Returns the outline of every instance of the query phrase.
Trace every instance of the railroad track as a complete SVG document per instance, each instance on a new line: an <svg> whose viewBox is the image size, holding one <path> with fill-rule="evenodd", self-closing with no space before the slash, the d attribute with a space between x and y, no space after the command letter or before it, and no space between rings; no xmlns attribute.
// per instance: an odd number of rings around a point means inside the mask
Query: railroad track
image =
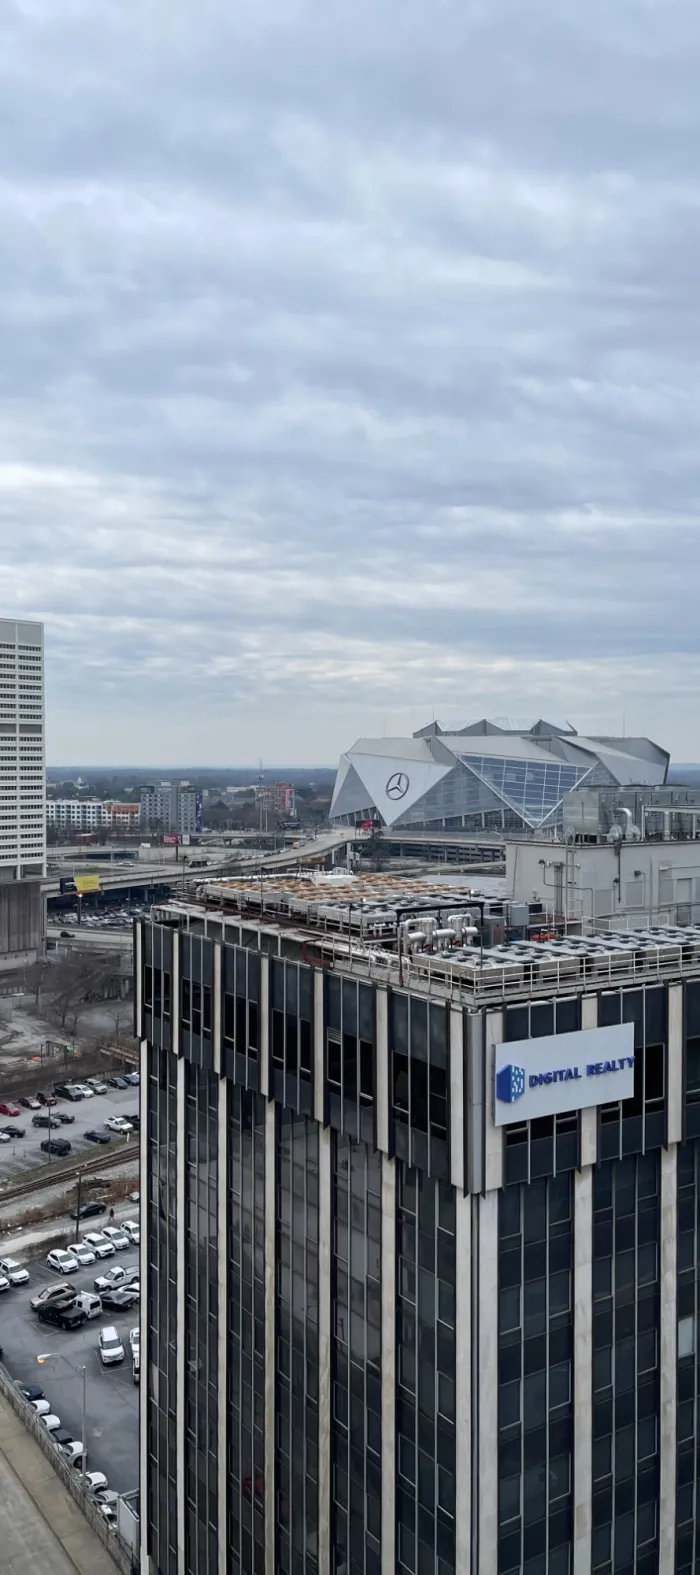
<svg viewBox="0 0 700 1575"><path fill-rule="evenodd" d="M83 1160L75 1157L63 1164L54 1161L41 1168L39 1174L33 1173L22 1179L0 1188L0 1206L41 1191L62 1181L69 1181L82 1171L82 1176L99 1176L104 1172L114 1170L131 1158L138 1164L139 1146L137 1141L116 1149L109 1154Z"/></svg>

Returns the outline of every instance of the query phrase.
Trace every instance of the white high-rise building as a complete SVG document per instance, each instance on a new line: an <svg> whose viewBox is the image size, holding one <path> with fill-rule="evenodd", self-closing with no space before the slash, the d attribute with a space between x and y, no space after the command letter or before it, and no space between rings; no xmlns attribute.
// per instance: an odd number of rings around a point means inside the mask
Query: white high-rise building
<svg viewBox="0 0 700 1575"><path fill-rule="evenodd" d="M0 619L0 883L40 876L46 872L43 624Z"/></svg>

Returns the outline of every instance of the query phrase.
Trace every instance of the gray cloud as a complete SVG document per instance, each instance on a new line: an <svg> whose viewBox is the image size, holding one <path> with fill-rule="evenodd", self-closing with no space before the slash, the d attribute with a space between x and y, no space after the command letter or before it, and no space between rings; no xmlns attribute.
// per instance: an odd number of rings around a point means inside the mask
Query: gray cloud
<svg viewBox="0 0 700 1575"><path fill-rule="evenodd" d="M700 17L689 0L545 1L535 11L516 0L319 1L129 0L98 8L87 0L8 0L0 27L0 575L2 608L45 618L48 632L49 758L101 761L330 761L357 733L417 726L431 712L567 715L587 728L648 730L684 758L700 754L696 705L700 657L693 591L700 571L698 422L700 327L696 304L700 216L698 169Z"/></svg>

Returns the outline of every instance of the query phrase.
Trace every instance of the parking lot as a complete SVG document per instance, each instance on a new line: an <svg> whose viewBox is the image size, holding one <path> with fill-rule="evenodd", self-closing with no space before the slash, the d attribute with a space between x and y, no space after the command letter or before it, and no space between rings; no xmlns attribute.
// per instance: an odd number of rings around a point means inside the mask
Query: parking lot
<svg viewBox="0 0 700 1575"><path fill-rule="evenodd" d="M109 1116L137 1114L139 1106L139 1088L131 1086L122 1090L110 1088L108 1093L75 1102L60 1098L51 1111L52 1121L51 1132L45 1127L33 1128L32 1119L36 1114L49 1115L49 1110L34 1111L20 1105L18 1099L8 1097L5 1102L18 1108L20 1113L16 1118L0 1113L0 1126L13 1125L25 1129L25 1137L0 1145L0 1183L41 1166L48 1168L53 1161L40 1149L41 1142L50 1138L63 1138L69 1140L73 1153L105 1154L127 1144L138 1146L138 1133L123 1136L111 1132L110 1148L85 1140L84 1133L91 1129L105 1130L104 1122ZM75 1120L65 1125L54 1121L57 1111L73 1116ZM63 1080L55 1074L47 1076L46 1091L52 1090L55 1082ZM70 1075L66 1072L65 1081L72 1081Z"/></svg>
<svg viewBox="0 0 700 1575"><path fill-rule="evenodd" d="M82 1377L60 1359L38 1365L37 1355L48 1351L67 1358L78 1368L86 1366L86 1402L88 1469L104 1471L111 1488L122 1494L138 1487L138 1389L133 1383L129 1330L140 1322L138 1305L125 1314L106 1312L71 1333L40 1323L28 1302L45 1284L62 1284L62 1278L47 1268L44 1254L40 1259L27 1263L31 1284L4 1292L0 1300L0 1339L5 1367L12 1377L42 1387L53 1410L77 1440L82 1437ZM129 1267L138 1263L139 1248L133 1245L66 1278L80 1290L92 1290L95 1277L117 1264ZM112 1323L117 1328L125 1350L124 1363L103 1368L98 1352L99 1330ZM121 1216L138 1218L138 1203L119 1209ZM99 1228L101 1220L84 1221L82 1233Z"/></svg>

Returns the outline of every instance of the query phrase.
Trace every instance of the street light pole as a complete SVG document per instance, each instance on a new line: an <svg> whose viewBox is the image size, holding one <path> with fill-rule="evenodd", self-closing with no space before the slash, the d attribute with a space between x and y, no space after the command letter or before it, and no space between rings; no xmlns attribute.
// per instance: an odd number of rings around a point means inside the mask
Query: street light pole
<svg viewBox="0 0 700 1575"><path fill-rule="evenodd" d="M86 1434L87 1425L86 1416L86 1381L87 1369L86 1365L78 1366L62 1353L49 1352L40 1354L36 1358L38 1364L42 1365L50 1360L62 1360L76 1373L81 1375L82 1381L82 1454L81 1484L84 1493L86 1486L87 1451Z"/></svg>

